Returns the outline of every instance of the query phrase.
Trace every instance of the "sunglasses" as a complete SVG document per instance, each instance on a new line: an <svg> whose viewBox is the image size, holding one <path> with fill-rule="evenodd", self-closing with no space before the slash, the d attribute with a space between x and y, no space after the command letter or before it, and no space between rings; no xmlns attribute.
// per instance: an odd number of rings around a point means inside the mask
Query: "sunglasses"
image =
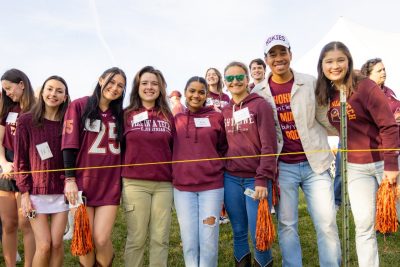
<svg viewBox="0 0 400 267"><path fill-rule="evenodd" d="M239 75L232 75L226 76L224 77L227 82L233 82L235 78L238 82L243 81L246 76L245 74L241 74Z"/></svg>

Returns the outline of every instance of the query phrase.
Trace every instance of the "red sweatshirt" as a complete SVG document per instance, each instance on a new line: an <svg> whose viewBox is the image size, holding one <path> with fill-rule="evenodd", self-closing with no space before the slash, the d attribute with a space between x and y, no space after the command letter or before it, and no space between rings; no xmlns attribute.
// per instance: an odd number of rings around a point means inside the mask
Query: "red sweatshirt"
<svg viewBox="0 0 400 267"><path fill-rule="evenodd" d="M30 171L63 169L63 161L61 149L61 134L62 126L61 122L46 120L45 118L42 127L32 126L32 113L25 113L17 120L18 124L16 132L15 145L15 154L14 161L17 172ZM63 194L64 186L64 171L56 172L43 172L28 174L20 174L16 175L16 182L19 189L22 193L28 192L32 194ZM53 157L42 160L39 154L36 146L44 143L47 142Z"/></svg>
<svg viewBox="0 0 400 267"><path fill-rule="evenodd" d="M166 118L163 114L156 109L146 110L144 107L138 110L129 112L125 117L124 124L124 133L126 148L123 155L123 164L147 163L156 162L171 162L172 156L172 146L174 127L173 117ZM172 171L170 163L164 164L124 167L122 169L122 177L127 178L134 179L158 181L172 181ZM134 119L134 116L147 112L147 119L143 120L138 119Z"/></svg>
<svg viewBox="0 0 400 267"><path fill-rule="evenodd" d="M174 136L173 160L188 160L197 159L218 158L223 156L226 151L227 146L222 114L218 112L214 111L213 107L205 107L194 113L188 110L175 116L176 133ZM216 160L214 161L184 162L173 164L173 184L178 190L195 192L220 188L223 188L223 180L224 164L222 160Z"/></svg>
<svg viewBox="0 0 400 267"><path fill-rule="evenodd" d="M387 98L379 87L374 82L369 79L363 79L359 83L355 92L350 97L347 102L348 138L348 150L398 148L399 140L399 135L398 128L388 104ZM370 163L384 160L384 169L390 171L394 171L398 170L398 151L393 151L377 152L370 151L366 152L348 152L348 161L352 163ZM340 108L339 91L335 91L330 102L330 108L328 112L328 117L332 125L340 132Z"/></svg>
<svg viewBox="0 0 400 267"><path fill-rule="evenodd" d="M275 128L275 124L272 107L268 104L264 98L256 94L250 94L240 103L236 103L232 100L222 111L224 117L227 139L229 148L226 155L227 157L240 156L252 156L270 154L277 154L277 140ZM276 172L276 156L265 156L263 157L232 159L226 161L226 169L229 174L244 178L256 178L255 186L266 186L266 179L274 179ZM250 117L241 121L235 122L233 118L233 112L248 109Z"/></svg>

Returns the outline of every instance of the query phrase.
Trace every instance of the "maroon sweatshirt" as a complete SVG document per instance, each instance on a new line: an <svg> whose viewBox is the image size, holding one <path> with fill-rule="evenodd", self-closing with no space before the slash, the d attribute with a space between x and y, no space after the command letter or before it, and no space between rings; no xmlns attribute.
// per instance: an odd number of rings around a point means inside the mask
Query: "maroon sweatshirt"
<svg viewBox="0 0 400 267"><path fill-rule="evenodd" d="M399 140L399 135L398 128L388 104L387 98L379 87L374 82L369 79L363 79L359 83L355 92L350 97L347 102L348 138L348 150L376 149L381 149L398 148ZM394 171L398 170L398 151L390 151L380 152L368 151L366 152L348 152L348 162L362 164L375 162L384 160L384 169L388 171ZM328 113L328 117L332 125L340 132L340 108L339 91L335 91L332 96Z"/></svg>
<svg viewBox="0 0 400 267"><path fill-rule="evenodd" d="M272 107L268 104L264 98L256 94L250 94L240 103L236 103L232 100L222 111L224 117L227 139L229 148L226 155L227 157L246 156L254 156L264 154L277 154L277 140L275 128L275 124ZM255 186L266 186L266 179L274 180L276 172L276 156L265 156L262 157L231 159L226 161L226 169L229 174L244 178L256 178ZM233 112L247 108L249 109L250 118L237 122L233 120Z"/></svg>
<svg viewBox="0 0 400 267"><path fill-rule="evenodd" d="M145 108L141 108L140 110L132 111L125 115L124 126L124 133L126 148L123 155L123 164L151 163L154 162L170 162L172 158L172 144L173 140L174 124L172 114L167 118L157 109L146 110ZM172 173L171 164L165 163L163 164L123 167L122 170L122 177L127 178L134 179L158 181L172 181ZM134 116L142 113L147 111L148 119L141 121L135 121Z"/></svg>
<svg viewBox="0 0 400 267"><path fill-rule="evenodd" d="M16 130L16 122L14 123L10 122L6 122L7 118L9 114L6 114L4 118L3 117L0 124L5 127L5 133L3 141L3 145L6 149L10 151L14 151L15 134ZM9 113L11 112L18 113L18 117L21 113L21 109L19 105L20 104L18 104L11 109Z"/></svg>
<svg viewBox="0 0 400 267"><path fill-rule="evenodd" d="M222 93L217 94L213 92L209 91L207 96L206 105L207 106L214 106L220 109L221 109L226 105L228 104L230 100L228 95L224 93L220 92Z"/></svg>
<svg viewBox="0 0 400 267"><path fill-rule="evenodd" d="M42 127L33 126L31 113L26 113L21 115L17 122L18 124L16 132L14 161L17 172L30 171L63 169L63 161L61 149L61 136L62 124L58 121L52 121L44 119ZM63 194L64 184L64 171L58 171L56 172L42 172L26 174L20 174L16 175L16 182L21 193L29 192L31 194ZM35 145L37 145L47 142L53 156L48 159L42 160Z"/></svg>
<svg viewBox="0 0 400 267"><path fill-rule="evenodd" d="M176 131L174 138L173 161L185 160L190 160L214 158L222 157L226 151L227 145L225 132L222 113L214 111L213 107L205 107L194 113L188 110L175 116L175 123ZM173 164L173 183L175 188L182 191L196 192L215 189L223 187L223 180L224 164L222 160L216 160L212 161L185 162ZM207 127L198 127L204 122Z"/></svg>

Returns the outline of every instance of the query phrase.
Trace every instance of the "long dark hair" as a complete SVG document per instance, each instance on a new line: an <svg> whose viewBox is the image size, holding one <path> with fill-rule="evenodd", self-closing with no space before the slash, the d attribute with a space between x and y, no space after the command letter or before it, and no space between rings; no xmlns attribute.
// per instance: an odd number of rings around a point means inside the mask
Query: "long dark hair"
<svg viewBox="0 0 400 267"><path fill-rule="evenodd" d="M346 88L347 92L347 97L351 96L355 91L357 87L358 82L365 77L355 74L353 67L353 60L350 52L348 48L342 42L334 41L327 44L322 48L318 61L317 69L318 73L317 81L316 86L316 97L318 104L323 105L328 105L330 99L334 90L334 86L332 82L324 75L323 70L322 63L327 53L334 50L338 50L344 53L348 60L348 69L346 73L344 78L343 83Z"/></svg>
<svg viewBox="0 0 400 267"><path fill-rule="evenodd" d="M10 69L5 72L1 77L1 81L6 80L12 83L16 83L17 84L21 82L24 84L24 88L22 96L19 102L13 102L11 98L6 95L4 88L2 88L2 96L0 102L0 118L4 118L10 111L14 106L20 105L22 109L22 113L29 111L35 102L35 98L33 89L30 81L26 74L20 70L16 69Z"/></svg>
<svg viewBox="0 0 400 267"><path fill-rule="evenodd" d="M91 123L96 120L101 120L101 116L99 112L99 104L101 97L103 88L106 88L109 83L115 75L121 75L125 81L125 85L123 89L122 95L117 99L110 102L109 107L112 113L116 120L117 141L122 141L123 133L123 100L125 95L126 85L126 76L123 70L116 67L113 67L104 71L100 78L104 79L107 78L107 79L102 87L98 81L92 95L89 98L84 110L81 123L82 123L83 127L86 127L85 123L88 118Z"/></svg>
<svg viewBox="0 0 400 267"><path fill-rule="evenodd" d="M168 121L171 116L171 111L168 104L167 99L166 89L167 85L164 77L162 73L158 70L151 66L146 66L137 72L133 81L131 93L130 98L130 103L126 109L125 114L126 117L129 112L137 110L143 107L141 99L139 95L139 90L140 80L143 74L148 73L154 74L157 78L160 90L160 94L155 101L155 105Z"/></svg>
<svg viewBox="0 0 400 267"><path fill-rule="evenodd" d="M53 75L46 79L43 84L41 88L38 96L38 100L32 109L32 117L33 125L39 127L43 125L43 121L45 113L45 102L44 102L42 94L46 85L47 82L51 80L56 80L62 83L65 87L66 100L59 106L57 111L56 118L58 120L59 120L61 125L63 125L63 121L64 115L70 102L70 98L66 81L61 77L59 76Z"/></svg>

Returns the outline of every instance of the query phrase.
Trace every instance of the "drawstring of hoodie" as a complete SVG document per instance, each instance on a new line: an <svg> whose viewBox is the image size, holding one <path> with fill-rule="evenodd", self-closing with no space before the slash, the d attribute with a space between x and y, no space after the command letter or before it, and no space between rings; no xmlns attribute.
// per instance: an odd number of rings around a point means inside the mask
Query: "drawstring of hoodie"
<svg viewBox="0 0 400 267"><path fill-rule="evenodd" d="M152 125L153 127L154 113L154 109L152 109L150 115L150 133L153 133L153 128Z"/></svg>
<svg viewBox="0 0 400 267"><path fill-rule="evenodd" d="M190 138L189 132L189 128L190 114L190 110L188 110L187 113L186 129L186 138ZM195 134L194 143L198 143L198 139L197 128L195 125Z"/></svg>
<svg viewBox="0 0 400 267"><path fill-rule="evenodd" d="M233 123L232 128L233 126L233 132L235 132L235 125L236 127L236 132L240 132L239 128L239 124L237 123L236 122L234 118L235 108L238 105L234 104L233 103L232 115L232 119ZM240 102L239 110L243 109L242 108L243 102Z"/></svg>
<svg viewBox="0 0 400 267"><path fill-rule="evenodd" d="M187 110L187 114L186 129L186 138L190 138L189 133L189 119L190 115L189 117L190 113L190 110Z"/></svg>
<svg viewBox="0 0 400 267"><path fill-rule="evenodd" d="M195 138L194 143L198 143L198 137L197 132L197 128L195 125Z"/></svg>

